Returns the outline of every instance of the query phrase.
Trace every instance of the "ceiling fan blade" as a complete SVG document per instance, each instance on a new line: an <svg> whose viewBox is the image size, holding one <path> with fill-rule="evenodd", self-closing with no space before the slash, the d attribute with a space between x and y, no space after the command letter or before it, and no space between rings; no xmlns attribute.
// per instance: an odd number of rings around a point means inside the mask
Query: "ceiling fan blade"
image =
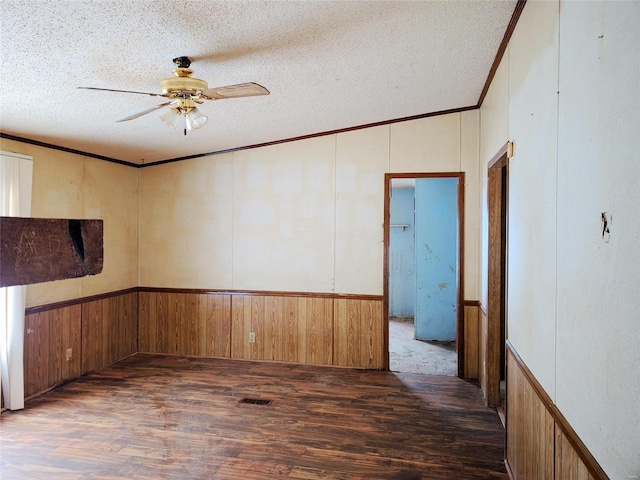
<svg viewBox="0 0 640 480"><path fill-rule="evenodd" d="M135 119L152 112L170 105L176 103L175 101L169 101L171 102L166 102L144 111L130 116L116 121L119 122L123 122Z"/></svg>
<svg viewBox="0 0 640 480"><path fill-rule="evenodd" d="M110 89L106 88L88 87L76 87L79 89L95 90L102 91L106 91L122 93L126 93L139 94L153 96L160 96L164 97L165 95L161 94L142 92L124 90Z"/></svg>
<svg viewBox="0 0 640 480"><path fill-rule="evenodd" d="M254 96L265 95L269 95L270 93L266 88L256 83L252 82L248 83L207 89L200 92L201 96L207 99L213 100L218 99L232 98Z"/></svg>

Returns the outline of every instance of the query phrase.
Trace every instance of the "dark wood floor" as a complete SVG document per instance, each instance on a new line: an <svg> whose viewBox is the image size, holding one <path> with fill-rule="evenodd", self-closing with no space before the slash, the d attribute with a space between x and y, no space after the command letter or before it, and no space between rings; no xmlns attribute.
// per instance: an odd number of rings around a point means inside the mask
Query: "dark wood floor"
<svg viewBox="0 0 640 480"><path fill-rule="evenodd" d="M138 354L96 373L91 374L28 403L24 411L3 413L0 417L0 477L4 479L256 479L279 478L320 479L506 479L503 458L504 433L496 412L484 407L478 387L457 378L242 361L168 357ZM274 400L270 407L238 403L244 397Z"/></svg>

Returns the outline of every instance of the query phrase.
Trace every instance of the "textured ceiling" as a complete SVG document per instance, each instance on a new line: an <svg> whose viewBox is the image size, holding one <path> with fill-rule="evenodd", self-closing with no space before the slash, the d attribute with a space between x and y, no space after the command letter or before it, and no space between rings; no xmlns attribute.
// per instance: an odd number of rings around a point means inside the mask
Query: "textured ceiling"
<svg viewBox="0 0 640 480"><path fill-rule="evenodd" d="M91 1L1 0L1 63L0 132L134 163L143 163L246 146L422 114L476 105L517 2L513 1L269 1L113 0ZM199 108L210 118L207 126L186 136L160 122L161 110L125 123L115 121L163 102L162 98L130 94L79 90L75 87L86 86L160 93L159 81L172 75L174 56L191 56L194 75L214 87L253 81L267 87L272 95L209 101Z"/></svg>

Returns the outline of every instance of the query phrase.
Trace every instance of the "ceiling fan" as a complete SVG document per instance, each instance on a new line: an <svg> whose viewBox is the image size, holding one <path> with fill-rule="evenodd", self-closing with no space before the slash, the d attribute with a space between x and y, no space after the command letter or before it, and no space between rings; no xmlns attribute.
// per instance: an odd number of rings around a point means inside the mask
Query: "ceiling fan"
<svg viewBox="0 0 640 480"><path fill-rule="evenodd" d="M179 120L184 116L184 134L193 129L199 129L205 125L208 118L197 109L196 104L202 104L206 100L210 100L265 95L269 95L269 91L261 85L252 82L234 85L212 88L208 88L208 84L204 80L192 78L193 70L189 69L191 62L190 57L182 56L172 60L178 66L174 71L175 77L167 78L160 82L162 94L92 87L77 87L83 89L137 94L169 98L170 100L146 110L116 121L121 122L132 120L165 107L172 107L160 117L167 125L176 128Z"/></svg>

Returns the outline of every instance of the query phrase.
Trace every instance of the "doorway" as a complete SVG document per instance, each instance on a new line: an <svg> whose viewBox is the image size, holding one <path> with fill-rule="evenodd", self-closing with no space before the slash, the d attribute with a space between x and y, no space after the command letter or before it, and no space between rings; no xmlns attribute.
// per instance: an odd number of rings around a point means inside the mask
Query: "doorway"
<svg viewBox="0 0 640 480"><path fill-rule="evenodd" d="M385 175L384 305L387 319L385 333L386 367L392 371L461 376L464 351L457 346L463 345L462 316L462 290L463 202L464 173L447 173L429 174L418 173L414 174L389 174Z"/></svg>

